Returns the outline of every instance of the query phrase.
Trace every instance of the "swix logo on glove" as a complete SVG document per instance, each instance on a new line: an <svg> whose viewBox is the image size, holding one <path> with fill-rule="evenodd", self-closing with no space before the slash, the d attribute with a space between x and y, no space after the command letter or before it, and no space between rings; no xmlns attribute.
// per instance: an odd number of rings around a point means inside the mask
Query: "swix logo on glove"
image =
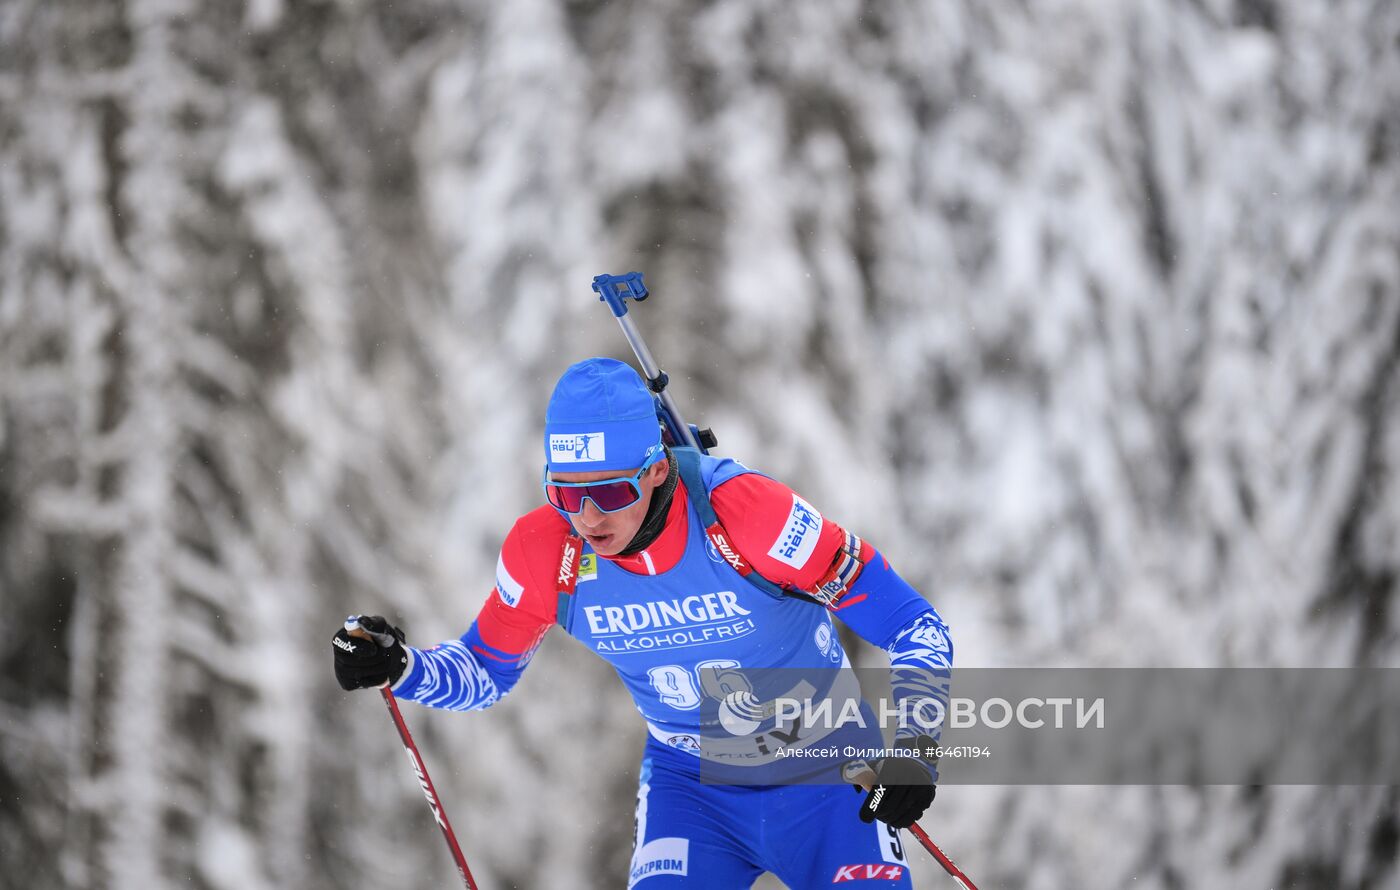
<svg viewBox="0 0 1400 890"><path fill-rule="evenodd" d="M794 493L792 507L785 527L768 552L770 557L796 568L803 568L816 547L823 523L820 513L810 504Z"/></svg>
<svg viewBox="0 0 1400 890"><path fill-rule="evenodd" d="M337 647L351 653L355 652L355 645L337 637L333 639L333 644Z"/></svg>
<svg viewBox="0 0 1400 890"><path fill-rule="evenodd" d="M877 811L887 788L883 785L878 785L875 789L868 803L868 809L872 812Z"/></svg>
<svg viewBox="0 0 1400 890"><path fill-rule="evenodd" d="M549 460L551 464L602 461L606 459L605 446L605 434L601 432L574 434L552 434L549 438Z"/></svg>
<svg viewBox="0 0 1400 890"><path fill-rule="evenodd" d="M870 880L900 880L903 875L903 867L896 865L872 864L858 864L839 867L831 883Z"/></svg>

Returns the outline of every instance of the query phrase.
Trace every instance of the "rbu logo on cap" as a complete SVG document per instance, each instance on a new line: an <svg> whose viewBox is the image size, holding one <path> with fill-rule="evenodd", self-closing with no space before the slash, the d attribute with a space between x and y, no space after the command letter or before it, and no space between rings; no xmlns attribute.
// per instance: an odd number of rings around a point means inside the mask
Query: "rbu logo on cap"
<svg viewBox="0 0 1400 890"><path fill-rule="evenodd" d="M553 464L602 461L606 459L605 448L605 435L601 432L592 433L570 434L565 435L553 434L549 436L549 462Z"/></svg>

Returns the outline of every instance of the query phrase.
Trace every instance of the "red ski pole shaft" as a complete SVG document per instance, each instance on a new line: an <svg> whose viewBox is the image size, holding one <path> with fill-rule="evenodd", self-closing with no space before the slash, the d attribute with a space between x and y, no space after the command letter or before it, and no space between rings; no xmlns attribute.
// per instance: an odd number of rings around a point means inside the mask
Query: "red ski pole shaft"
<svg viewBox="0 0 1400 890"><path fill-rule="evenodd" d="M929 837L922 827L916 822L908 828L925 849L964 890L979 890L976 886L958 867ZM854 761L846 766L845 777L859 786L868 793L878 780L874 770L862 761Z"/></svg>
<svg viewBox="0 0 1400 890"><path fill-rule="evenodd" d="M417 778L435 819L442 833L467 890L478 890L461 849L421 757L398 707L393 693L386 687L381 689L384 701L403 743Z"/></svg>
<svg viewBox="0 0 1400 890"><path fill-rule="evenodd" d="M465 858L423 761L392 692L386 685L379 690L411 763L416 777L433 814L434 819L441 831L467 890L479 890L470 872ZM374 641L364 630L349 631L352 636Z"/></svg>
<svg viewBox="0 0 1400 890"><path fill-rule="evenodd" d="M916 822L909 829L920 842L923 847L932 855L955 881L966 890L978 890L973 883L958 867L929 837L922 827Z"/></svg>

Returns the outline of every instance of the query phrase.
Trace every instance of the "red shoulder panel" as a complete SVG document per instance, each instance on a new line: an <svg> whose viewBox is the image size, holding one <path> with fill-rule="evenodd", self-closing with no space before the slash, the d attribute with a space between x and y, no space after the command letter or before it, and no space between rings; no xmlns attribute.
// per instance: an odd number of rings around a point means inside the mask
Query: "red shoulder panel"
<svg viewBox="0 0 1400 890"><path fill-rule="evenodd" d="M495 587L477 618L477 629L487 650L476 654L502 661L514 661L530 652L555 620L556 604L555 576L563 543L570 530L568 523L549 506L542 506L517 520L504 541L496 567Z"/></svg>
<svg viewBox="0 0 1400 890"><path fill-rule="evenodd" d="M810 589L828 572L845 538L845 531L836 523L824 517L808 502L782 483L755 473L745 473L724 482L711 491L711 502L719 519L738 551L763 577L783 586Z"/></svg>

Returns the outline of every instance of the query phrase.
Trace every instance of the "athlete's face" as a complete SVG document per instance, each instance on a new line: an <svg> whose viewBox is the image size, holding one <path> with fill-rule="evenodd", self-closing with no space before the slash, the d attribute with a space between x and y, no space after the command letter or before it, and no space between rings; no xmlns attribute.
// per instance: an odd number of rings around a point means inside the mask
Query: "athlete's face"
<svg viewBox="0 0 1400 890"><path fill-rule="evenodd" d="M621 552L634 537L645 518L654 490L664 482L669 471L667 459L650 466L639 481L642 495L637 502L626 508L612 513L602 513L590 500L586 500L581 512L570 517L575 530L587 541L596 553L603 556L614 556ZM627 471L552 472L549 477L554 481L566 483L594 482L628 476L636 472L635 468Z"/></svg>

